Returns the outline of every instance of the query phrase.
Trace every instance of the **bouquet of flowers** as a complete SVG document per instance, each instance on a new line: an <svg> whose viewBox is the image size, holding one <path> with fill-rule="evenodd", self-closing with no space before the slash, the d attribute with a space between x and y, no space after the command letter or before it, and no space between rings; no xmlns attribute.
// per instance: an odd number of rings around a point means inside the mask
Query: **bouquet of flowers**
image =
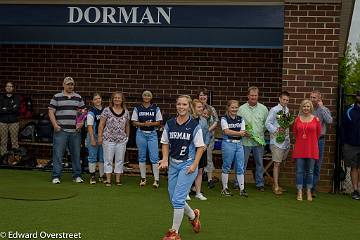
<svg viewBox="0 0 360 240"><path fill-rule="evenodd" d="M246 124L245 128L247 133L250 134L250 138L256 142L258 144L265 147L266 143L263 137L261 137L255 134L252 126L251 123L246 123Z"/></svg>
<svg viewBox="0 0 360 240"><path fill-rule="evenodd" d="M87 114L88 112L86 108L82 108L84 109L77 109L76 120L76 126L81 125L79 124L83 123L87 116Z"/></svg>
<svg viewBox="0 0 360 240"><path fill-rule="evenodd" d="M289 113L290 112L286 113L282 110L281 110L276 114L276 118L280 127L281 128L285 130L289 128L294 122L294 116L293 116ZM276 135L276 142L280 144L284 142L286 137L286 131L281 131L283 132L277 132Z"/></svg>

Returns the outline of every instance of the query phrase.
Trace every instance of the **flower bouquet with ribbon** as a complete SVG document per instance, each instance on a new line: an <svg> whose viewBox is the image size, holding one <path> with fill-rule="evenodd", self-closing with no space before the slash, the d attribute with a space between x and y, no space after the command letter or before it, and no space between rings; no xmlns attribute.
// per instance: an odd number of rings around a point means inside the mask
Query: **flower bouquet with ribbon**
<svg viewBox="0 0 360 240"><path fill-rule="evenodd" d="M281 111L277 112L276 117L277 120L280 128L284 129L285 131L278 131L276 134L276 142L280 144L284 142L286 137L286 130L294 123L294 116L292 116L289 112L285 113L283 110L279 110Z"/></svg>
<svg viewBox="0 0 360 240"><path fill-rule="evenodd" d="M79 126L82 125L85 120L87 116L87 114L88 112L86 108L81 108L83 109L77 109L76 120L76 127L77 129L81 127Z"/></svg>
<svg viewBox="0 0 360 240"><path fill-rule="evenodd" d="M252 123L246 123L246 124L245 128L247 133L249 134L251 139L253 140L258 144L265 147L266 143L263 137L259 136L255 133L251 124Z"/></svg>

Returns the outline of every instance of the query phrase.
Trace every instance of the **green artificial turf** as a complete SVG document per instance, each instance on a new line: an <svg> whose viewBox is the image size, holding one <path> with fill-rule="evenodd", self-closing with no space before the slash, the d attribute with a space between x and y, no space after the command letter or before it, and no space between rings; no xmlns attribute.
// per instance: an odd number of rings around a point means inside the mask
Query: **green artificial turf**
<svg viewBox="0 0 360 240"><path fill-rule="evenodd" d="M0 232L17 231L23 233L37 232L58 233L64 232L71 233L81 233L82 239L115 239L119 240L148 239L161 239L172 223L172 209L168 200L166 179L161 179L161 188L156 190L151 188L151 177L148 185L142 189L138 185L139 177L122 177L123 186L106 187L102 184L90 185L86 176L86 183L81 184L73 183L69 174L65 174L60 185L53 185L50 181L50 172L9 170L0 169ZM218 183L215 189L208 190L204 183L204 195L208 198L207 202L193 199L189 202L191 207L201 209L202 231L198 234L193 233L190 225L184 216L181 232L182 239L227 239L231 240L246 239L337 239L360 239L360 201L351 200L349 196L329 194L325 193L321 194L311 203L306 201L298 202L293 189L280 197L273 195L268 187L264 193L256 191L253 185L248 186L249 199L241 198L236 190L233 197L220 197L220 187ZM22 198L26 200L13 200Z"/></svg>

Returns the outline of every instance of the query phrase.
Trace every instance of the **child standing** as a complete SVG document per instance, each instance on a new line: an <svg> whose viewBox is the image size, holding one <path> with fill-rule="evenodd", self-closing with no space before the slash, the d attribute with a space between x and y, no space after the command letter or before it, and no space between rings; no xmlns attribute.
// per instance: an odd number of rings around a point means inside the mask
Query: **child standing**
<svg viewBox="0 0 360 240"><path fill-rule="evenodd" d="M98 161L99 177L99 182L102 182L104 173L104 165L103 150L102 145L98 144L97 140L98 138L98 128L100 121L100 116L103 110L102 101L101 95L98 93L94 93L92 101L93 105L87 114L87 121L86 119L88 133L87 134L86 143L88 150L88 163L90 175L90 184L96 184L96 179L95 175L96 167Z"/></svg>

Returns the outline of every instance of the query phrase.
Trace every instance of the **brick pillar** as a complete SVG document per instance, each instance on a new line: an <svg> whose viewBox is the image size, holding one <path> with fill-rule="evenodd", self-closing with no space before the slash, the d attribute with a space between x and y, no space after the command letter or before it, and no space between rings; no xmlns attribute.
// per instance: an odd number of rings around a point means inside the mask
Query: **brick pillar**
<svg viewBox="0 0 360 240"><path fill-rule="evenodd" d="M324 100L324 105L329 108L336 120L337 87L338 85L338 64L339 46L340 18L341 4L310 4L288 3L291 1L285 1L285 16L284 37L283 60L283 70L282 89L290 92L291 96L290 104L290 108L293 113L298 113L299 106L302 100L309 97L310 92L316 89L322 93ZM331 190L332 184L333 166L335 155L335 124L327 130L326 142L324 158L319 186L319 191L327 191ZM288 184L295 184L295 165L293 160L287 162L282 174L282 178Z"/></svg>

